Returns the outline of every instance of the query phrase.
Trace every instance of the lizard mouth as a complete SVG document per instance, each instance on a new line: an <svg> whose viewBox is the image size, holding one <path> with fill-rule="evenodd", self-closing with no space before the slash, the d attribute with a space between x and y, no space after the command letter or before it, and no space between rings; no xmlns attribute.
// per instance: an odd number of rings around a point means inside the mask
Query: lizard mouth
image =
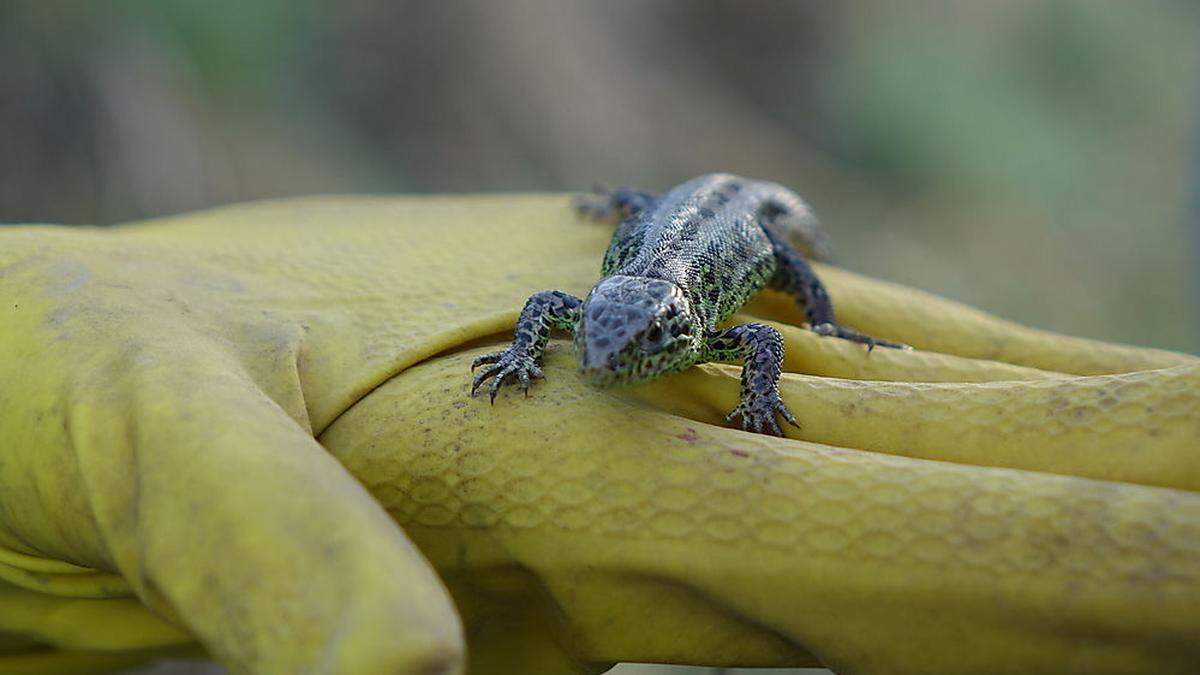
<svg viewBox="0 0 1200 675"><path fill-rule="evenodd" d="M588 384L592 386L605 387L637 384L652 379L652 376L647 376L635 374L627 374L617 373L607 369L595 370L586 370L580 369L581 378Z"/></svg>
<svg viewBox="0 0 1200 675"><path fill-rule="evenodd" d="M581 354L578 364L578 371L582 379L590 384L599 386L613 384L624 380L622 375L613 362L616 356L615 354L597 359L588 354Z"/></svg>
<svg viewBox="0 0 1200 675"><path fill-rule="evenodd" d="M589 384L596 386L622 385L635 384L652 379L670 370L664 368L660 359L650 359L646 360L636 359L623 361L618 365L620 355L615 355L609 360L602 360L598 363L585 357L580 358L578 365L578 371L582 379Z"/></svg>
<svg viewBox="0 0 1200 675"><path fill-rule="evenodd" d="M619 381L617 374L610 370L602 368L580 368L580 376L589 384L595 386L604 386L614 384Z"/></svg>
<svg viewBox="0 0 1200 675"><path fill-rule="evenodd" d="M639 369L619 352L597 353L585 353L580 354L578 362L578 371L582 379L589 384L600 386L632 383L646 378L639 376Z"/></svg>

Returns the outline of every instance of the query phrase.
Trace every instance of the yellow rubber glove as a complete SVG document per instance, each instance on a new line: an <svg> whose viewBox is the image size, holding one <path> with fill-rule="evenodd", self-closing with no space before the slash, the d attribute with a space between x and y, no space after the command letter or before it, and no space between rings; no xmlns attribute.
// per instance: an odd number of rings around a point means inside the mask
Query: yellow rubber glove
<svg viewBox="0 0 1200 675"><path fill-rule="evenodd" d="M507 390L493 405L467 398L471 358L506 341L527 295L551 287L582 295L593 284L610 229L574 218L563 196L499 196L482 198L312 199L241 206L108 230L12 228L0 235L0 641L0 673L97 671L197 641L235 672L453 673L462 663L461 614L473 673L585 673L622 660L743 665L826 664L841 673L1194 673L1200 650L1200 363L1190 356L1054 336L1013 326L958 305L830 268L821 268L843 322L865 332L914 344L916 352L875 351L805 332L791 299L767 292L745 311L783 330L788 356L782 395L803 426L780 440L719 425L737 398L737 368L708 365L636 388L600 390L576 379L568 342L553 345L529 398Z"/></svg>

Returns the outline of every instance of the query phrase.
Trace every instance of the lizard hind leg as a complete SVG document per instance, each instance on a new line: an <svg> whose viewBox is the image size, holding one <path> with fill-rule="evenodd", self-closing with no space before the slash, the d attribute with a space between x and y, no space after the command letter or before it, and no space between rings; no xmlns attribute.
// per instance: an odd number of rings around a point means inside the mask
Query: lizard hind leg
<svg viewBox="0 0 1200 675"><path fill-rule="evenodd" d="M771 287L788 292L795 296L805 312L812 331L820 335L837 337L866 345L869 352L877 346L898 349L912 349L908 345L866 335L841 325L836 321L833 305L826 289L807 260L771 227L767 225L764 229L772 243L778 263L778 270L770 283Z"/></svg>

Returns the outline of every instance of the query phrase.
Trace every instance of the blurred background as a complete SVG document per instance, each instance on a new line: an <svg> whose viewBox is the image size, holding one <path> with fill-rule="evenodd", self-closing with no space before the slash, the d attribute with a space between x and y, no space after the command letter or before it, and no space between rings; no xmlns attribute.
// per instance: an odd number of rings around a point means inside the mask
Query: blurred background
<svg viewBox="0 0 1200 675"><path fill-rule="evenodd" d="M1200 5L1192 0L1056 0L788 2L765 1L374 0L132 0L86 3L57 0L4 0L0 5L0 222L116 223L238 201L302 194L586 190L597 181L662 190L699 173L721 170L783 182L804 195L823 218L845 267L961 300L1030 325L1098 338L1200 353Z"/></svg>
<svg viewBox="0 0 1200 675"><path fill-rule="evenodd" d="M699 173L722 170L788 183L813 202L837 245L841 265L950 296L1031 325L1087 336L1200 352L1200 181L1200 79L1197 69L1200 5L1192 0L1060 0L787 2L762 0L512 1L131 0L85 3L59 0L0 1L0 222L114 223L239 201L298 194L587 189L597 181L663 189Z"/></svg>

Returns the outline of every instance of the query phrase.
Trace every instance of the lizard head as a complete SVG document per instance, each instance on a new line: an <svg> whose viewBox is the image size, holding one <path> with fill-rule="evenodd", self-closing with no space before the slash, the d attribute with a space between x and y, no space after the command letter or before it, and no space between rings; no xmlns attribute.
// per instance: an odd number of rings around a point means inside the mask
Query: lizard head
<svg viewBox="0 0 1200 675"><path fill-rule="evenodd" d="M699 338L698 324L680 287L665 280L617 275L602 280L585 299L575 337L579 368L585 379L595 384L634 383L686 368L695 362L698 354Z"/></svg>

